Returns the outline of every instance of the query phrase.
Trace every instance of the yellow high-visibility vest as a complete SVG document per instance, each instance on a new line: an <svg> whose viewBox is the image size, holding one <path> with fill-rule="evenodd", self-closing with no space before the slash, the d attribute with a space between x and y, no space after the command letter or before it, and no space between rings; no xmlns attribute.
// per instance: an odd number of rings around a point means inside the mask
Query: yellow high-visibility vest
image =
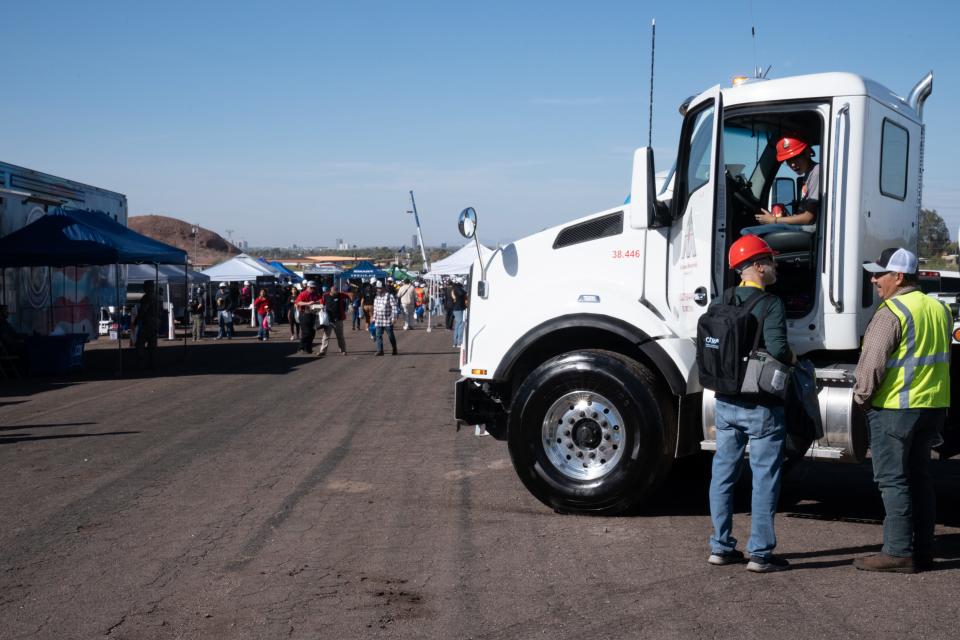
<svg viewBox="0 0 960 640"><path fill-rule="evenodd" d="M896 315L900 323L901 333L900 343L890 356L886 364L886 372L880 386L872 398L871 406L888 409L935 408L950 407L950 354L953 320L949 307L919 291L913 291L892 298L882 303Z"/></svg>

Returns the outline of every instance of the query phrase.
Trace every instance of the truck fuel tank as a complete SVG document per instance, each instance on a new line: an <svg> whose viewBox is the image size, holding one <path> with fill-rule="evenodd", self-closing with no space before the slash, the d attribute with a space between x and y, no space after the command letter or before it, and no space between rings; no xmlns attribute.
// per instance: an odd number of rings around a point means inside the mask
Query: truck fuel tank
<svg viewBox="0 0 960 640"><path fill-rule="evenodd" d="M810 458L859 463L865 459L867 446L867 432L865 416L853 404L854 365L838 364L816 370L817 395L824 432L823 437L813 442L805 455ZM713 391L705 389L702 395L702 412L703 438L701 450L716 450L715 396Z"/></svg>

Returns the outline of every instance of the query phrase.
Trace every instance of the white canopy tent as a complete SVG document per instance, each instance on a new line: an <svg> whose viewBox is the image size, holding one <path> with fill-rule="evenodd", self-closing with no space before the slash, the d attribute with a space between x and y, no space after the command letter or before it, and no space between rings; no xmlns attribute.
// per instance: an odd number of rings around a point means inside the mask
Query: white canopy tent
<svg viewBox="0 0 960 640"><path fill-rule="evenodd" d="M202 274L208 276L211 280L231 282L240 282L246 280L254 280L258 277L274 277L279 280L289 275L282 273L274 267L265 264L246 254L239 254L231 259L202 271Z"/></svg>
<svg viewBox="0 0 960 640"><path fill-rule="evenodd" d="M444 275L464 275L469 273L470 268L478 256L477 249L475 244L472 240L451 255L431 265L430 271L426 276L432 278L438 278ZM482 260L487 261L494 251L482 245L479 245Z"/></svg>
<svg viewBox="0 0 960 640"><path fill-rule="evenodd" d="M258 277L275 278L279 283L290 279L290 275L273 266L256 259L246 254L239 254L231 259L202 271L214 281L237 282L249 280L255 283ZM253 311L252 299L250 306L242 307L250 310L250 326L256 326L256 315Z"/></svg>

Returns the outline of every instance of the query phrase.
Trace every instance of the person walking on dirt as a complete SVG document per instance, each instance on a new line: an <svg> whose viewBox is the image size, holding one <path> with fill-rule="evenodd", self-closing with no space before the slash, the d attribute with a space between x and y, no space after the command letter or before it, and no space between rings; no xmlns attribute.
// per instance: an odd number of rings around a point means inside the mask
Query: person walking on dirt
<svg viewBox="0 0 960 640"><path fill-rule="evenodd" d="M451 298L451 303L454 321L454 329L453 348L458 348L462 346L464 317L468 304L468 296L466 290L462 285L459 279L455 278L450 290Z"/></svg>
<svg viewBox="0 0 960 640"><path fill-rule="evenodd" d="M328 324L322 327L322 333L319 356L324 356L327 352L331 331L335 334L340 354L345 356L347 352L343 329L343 325L349 306L349 298L346 294L340 293L337 286L333 284L322 296L324 305L328 318Z"/></svg>
<svg viewBox="0 0 960 640"><path fill-rule="evenodd" d="M750 537L746 547L750 557L747 570L760 573L779 571L789 568L788 561L772 554L776 544L774 521L780 486L786 425L784 403L772 396L729 395L717 393L715 403L716 451L713 459L709 498L713 532L710 538L711 554L707 561L713 565L725 565L745 561L744 553L736 549L737 540L732 536L733 514L733 489L741 473L746 445L750 446L749 462L753 477ZM734 289L731 302L737 306L747 304L755 296L764 295L764 289L777 281L777 269L773 249L758 236L743 236L731 245L728 258L729 267L740 273L741 283ZM784 303L777 296L767 295L768 300L755 303L750 313L760 322L761 344L772 357L783 363L793 362L794 358L786 339L786 317ZM711 304L722 304L727 296L715 298Z"/></svg>
<svg viewBox="0 0 960 640"><path fill-rule="evenodd" d="M404 316L404 321L403 330L410 330L415 311L415 288L408 277L403 282L398 291L397 296L402 307Z"/></svg>
<svg viewBox="0 0 960 640"><path fill-rule="evenodd" d="M376 295L373 310L373 317L375 325L376 356L383 356L383 334L387 333L392 349L392 355L398 355L397 344L393 329L393 323L399 313L399 304L394 294L385 287L379 280L376 284Z"/></svg>
<svg viewBox="0 0 960 640"><path fill-rule="evenodd" d="M299 294L299 290L295 286L291 286L288 295L287 318L290 328L290 340L300 340L300 334L299 311L296 304L296 301Z"/></svg>
<svg viewBox="0 0 960 640"><path fill-rule="evenodd" d="M272 307L270 299L265 289L261 289L258 296L253 303L256 314L256 318L258 329L258 341L265 341L269 339L270 321L270 315Z"/></svg>
<svg viewBox="0 0 960 640"><path fill-rule="evenodd" d="M948 307L917 289L918 260L912 252L902 248L885 249L876 262L863 264L882 302L867 327L855 375L854 401L865 410L868 421L873 472L884 503L883 546L880 553L856 559L853 564L858 570L910 573L932 567L936 507L934 486L929 467L932 448L943 442L941 434L950 400L950 356L953 319Z"/></svg>
<svg viewBox="0 0 960 640"><path fill-rule="evenodd" d="M372 320L374 301L377 293L373 283L364 282L361 287L360 294L362 303L361 307L368 330L371 328Z"/></svg>
<svg viewBox="0 0 960 640"><path fill-rule="evenodd" d="M189 302L189 309L192 326L192 340L195 342L203 338L204 326L204 314L205 310L204 295L203 291L198 288L194 293Z"/></svg>
<svg viewBox="0 0 960 640"><path fill-rule="evenodd" d="M235 307L234 298L231 292L227 287L226 282L221 282L218 288L218 292L215 299L218 313L218 333L216 339L220 341L225 335L227 339L232 339L233 335L233 312Z"/></svg>
<svg viewBox="0 0 960 640"><path fill-rule="evenodd" d="M135 347L138 358L143 362L146 350L146 361L149 366L154 366L155 352L157 347L159 314L154 280L146 280L144 284L144 293L138 305L138 312L134 323L136 331Z"/></svg>
<svg viewBox="0 0 960 640"><path fill-rule="evenodd" d="M308 354L312 354L313 342L316 332L316 325L317 315L312 306L321 301L321 297L317 290L317 286L316 282L311 280L306 283L306 288L298 296L296 300L296 305L300 314L301 337L299 350L297 351Z"/></svg>

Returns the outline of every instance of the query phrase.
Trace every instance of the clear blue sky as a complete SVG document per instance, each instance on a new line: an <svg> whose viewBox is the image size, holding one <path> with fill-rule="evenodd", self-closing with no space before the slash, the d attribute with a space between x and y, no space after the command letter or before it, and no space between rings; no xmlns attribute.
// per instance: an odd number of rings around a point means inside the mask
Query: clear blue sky
<svg viewBox="0 0 960 640"><path fill-rule="evenodd" d="M926 107L927 139L924 205L942 213L954 238L960 225L960 192L950 160L959 145L957 3L940 1L763 3L744 0L720 3L568 2L162 2L32 2L6 2L0 28L0 160L127 193L131 215L157 213L178 217L256 244L332 244L337 237L360 245L409 243L413 228L407 192L415 190L427 244L457 243L456 214L467 204L477 208L484 242L507 241L560 222L619 204L628 192L632 149L646 143L650 18L657 18L657 68L653 142L660 170L672 163L680 121L676 108L684 97L753 69L752 21L757 27L756 58L774 77L824 71L852 71L875 79L903 96L931 68L935 74L934 92Z"/></svg>

